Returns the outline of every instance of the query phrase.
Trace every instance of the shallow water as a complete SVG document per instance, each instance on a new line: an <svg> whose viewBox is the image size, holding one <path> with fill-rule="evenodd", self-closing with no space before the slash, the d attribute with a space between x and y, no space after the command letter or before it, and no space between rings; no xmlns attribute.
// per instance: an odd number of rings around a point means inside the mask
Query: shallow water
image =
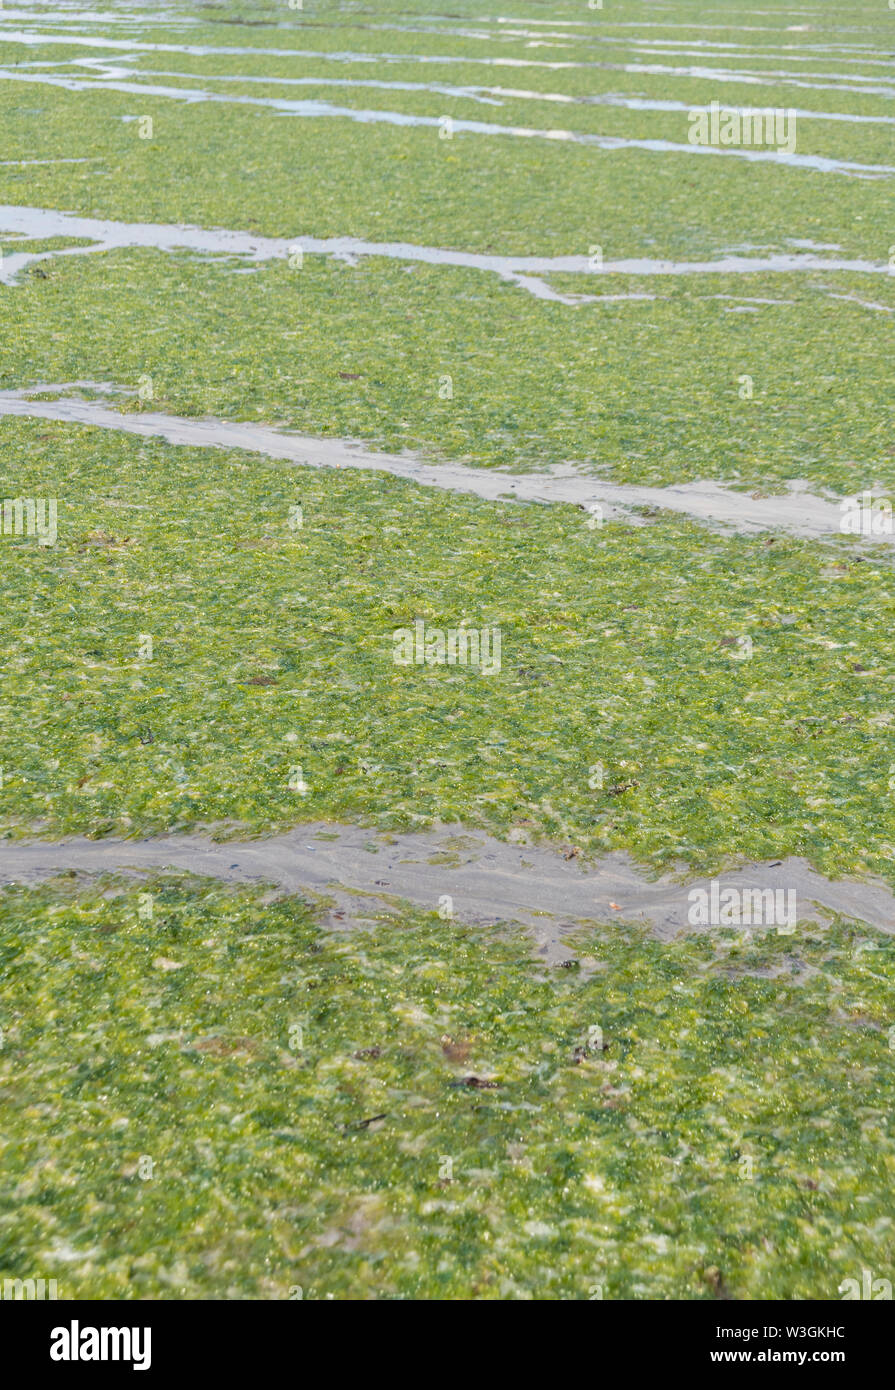
<svg viewBox="0 0 895 1390"><path fill-rule="evenodd" d="M488 87L458 86L447 83L429 82L412 82L369 78L264 76L245 74L204 74L154 69L149 73L137 66L120 63L113 65L112 60L93 57L71 60L47 61L34 61L17 65L17 69L44 69L56 67L84 67L96 74L102 86L113 80L137 80L149 78L175 79L186 82L192 81L255 84L275 86L367 89L429 93L470 100L483 105L499 107L505 105L498 95L491 95Z"/></svg>
<svg viewBox="0 0 895 1390"><path fill-rule="evenodd" d="M528 926L546 958L555 960L574 954L562 944L563 935L587 921L634 921L648 924L658 937L668 939L686 931L707 929L688 925L689 894L693 888L709 889L710 880L676 881L670 874L651 881L623 854L610 854L586 866L565 858L556 848L506 843L456 824L427 833L383 834L360 827L315 822L271 839L217 843L199 835L167 835L153 839L125 841L75 839L59 843L0 843L0 883L34 883L51 874L71 869L89 873L170 868L236 883L270 883L288 892L330 896L350 920L362 913L369 900L398 898L431 910L445 894L452 899L454 916L460 921L489 924L509 921ZM795 890L800 920L818 916L812 905L862 921L890 933L895 931L895 896L883 883L825 879L801 859L789 858L773 864L753 864L719 876L722 888Z"/></svg>
<svg viewBox="0 0 895 1390"><path fill-rule="evenodd" d="M729 157L860 178L878 178L895 173L895 166L857 163L816 155L802 155L779 150L701 145L657 139L611 136L563 130L546 130L451 118L453 134L473 134L555 141L590 146L604 151L633 149L651 152ZM166 87L150 83L86 80L47 74L0 69L0 80L52 86L74 92L106 90L192 102L228 104L267 108L288 115L313 119L338 118L368 124L382 123L403 127L418 127L440 130L443 118L402 112L337 106L318 100L293 101L283 98L270 98L220 94L197 88Z"/></svg>
<svg viewBox="0 0 895 1390"><path fill-rule="evenodd" d="M869 75L863 78L856 74L831 74L833 82L809 80L805 74L779 72L759 73L701 67L673 67L659 64L617 63L595 60L554 60L501 56L394 53L344 50L340 51L189 44L169 44L122 39L103 39L95 36L55 35L20 30L5 32L0 29L0 38L3 42L36 45L58 44L135 52L164 52L204 56L220 55L277 57L285 59L302 58L345 63L409 63L463 65L516 68L537 68L556 71L590 69L635 74L659 74L690 79L695 77L712 82L767 86L788 85L810 90L856 92L864 95L895 96L895 86L863 85L880 82L878 77Z"/></svg>
<svg viewBox="0 0 895 1390"><path fill-rule="evenodd" d="M514 474L453 463L429 464L411 454L395 455L370 451L353 442L284 433L270 427L212 419L196 419L153 412L119 413L95 401L69 399L36 402L29 394L62 390L60 386L36 386L28 392L0 391L0 415L43 418L118 430L146 437L160 436L172 444L239 449L311 467L349 468L382 472L427 486L469 493L486 500L510 499L521 502L566 503L589 509L600 507L603 520L640 521L633 509L640 507L668 509L706 524L748 534L772 529L819 540L840 535L841 499L825 499L810 493L802 483L792 483L788 495L759 496L738 492L713 481L698 481L663 487L612 484L569 466L546 473ZM895 536L880 536L880 543L895 544Z"/></svg>
<svg viewBox="0 0 895 1390"><path fill-rule="evenodd" d="M695 104L669 99L636 97L616 93L576 95L497 86L462 86L433 82L412 82L367 78L292 77L243 74L202 74L165 70L144 71L138 67L114 66L101 58L85 58L70 62L20 64L21 68L65 66L84 66L97 73L104 86L114 80L144 80L150 77L202 82L258 84L268 86L327 87L432 93L499 107L506 101L540 101L554 104L599 106L640 111L680 112L688 115L693 112L711 113L711 104ZM830 112L799 108L788 108L797 119L876 125L895 125L894 115ZM724 109L742 114L765 113L769 108L727 104Z"/></svg>
<svg viewBox="0 0 895 1390"><path fill-rule="evenodd" d="M534 100L573 105L589 105L615 107L632 110L690 113L699 112L711 113L711 103L695 104L669 99L637 97L613 93L580 96L495 86L477 87L458 89L459 94L466 96L482 93L514 100ZM789 108L798 120L817 120L863 124L895 124L895 115L864 115L797 108ZM727 103L724 110L747 114L765 111L769 108ZM190 77L188 74L165 73L159 75ZM269 79L249 79L229 78L225 80L251 80L264 81ZM317 79L301 79L311 84ZM432 91L439 89L432 85Z"/></svg>
<svg viewBox="0 0 895 1390"><path fill-rule="evenodd" d="M653 74L703 79L708 81L750 85L793 86L807 89L848 91L868 95L893 96L894 86L869 85L880 81L879 75L826 73L805 75L784 70L752 71L691 66L678 67L654 63L632 63L618 66L618 70L633 73ZM808 76L824 79L824 83L808 79Z"/></svg>
<svg viewBox="0 0 895 1390"><path fill-rule="evenodd" d="M55 11L47 10L36 12L32 9L3 8L0 14L3 20L24 21L43 24L93 24L108 23L122 25L138 25L145 26L148 22L155 26L182 28L194 26L198 21L194 18L169 10L153 6L149 12L115 12L114 8L102 12L61 8Z"/></svg>
<svg viewBox="0 0 895 1390"><path fill-rule="evenodd" d="M755 256L725 254L711 261L682 262L645 258L604 260L600 269L586 255L512 257L392 242L371 242L349 237L322 239L299 235L289 238L267 238L243 232L176 225L131 223L90 218L51 209L8 205L0 206L0 232L32 238L68 237L93 240L94 245L39 252L18 251L3 257L0 282L12 286L27 265L59 255L80 255L121 248L144 247L169 252L180 250L243 256L257 262L288 257L298 245L304 253L329 255L351 264L364 255L411 262L458 267L492 273L540 298L571 305L599 300L601 296L564 296L539 277L555 273L601 276L619 274L650 277L655 276L843 271L889 276L889 265L856 258L819 256L811 252L792 252ZM612 295L611 299L637 297Z"/></svg>

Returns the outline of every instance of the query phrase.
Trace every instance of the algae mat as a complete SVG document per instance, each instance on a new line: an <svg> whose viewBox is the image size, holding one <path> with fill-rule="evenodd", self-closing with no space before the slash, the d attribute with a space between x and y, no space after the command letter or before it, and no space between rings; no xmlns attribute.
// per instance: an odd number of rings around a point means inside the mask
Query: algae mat
<svg viewBox="0 0 895 1390"><path fill-rule="evenodd" d="M886 6L692 4L521 0L507 16L461 0L439 15L424 1L137 5L104 1L0 11L0 599L0 1281L50 1278L72 1299L829 1299L865 1276L892 1281L892 895L895 888L892 577L893 29Z"/></svg>

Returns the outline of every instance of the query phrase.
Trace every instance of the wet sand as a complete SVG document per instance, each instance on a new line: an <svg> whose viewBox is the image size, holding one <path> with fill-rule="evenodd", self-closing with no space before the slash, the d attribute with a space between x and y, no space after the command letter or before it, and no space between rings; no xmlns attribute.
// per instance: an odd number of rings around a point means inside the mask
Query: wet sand
<svg viewBox="0 0 895 1390"><path fill-rule="evenodd" d="M633 921L645 925L662 940L703 928L687 923L691 889L709 889L709 879L681 879L668 874L651 881L625 854L611 854L584 865L557 847L507 843L457 825L420 833L392 834L359 827L314 822L273 838L219 842L197 835L167 835L141 841L71 839L63 842L0 843L0 883L32 884L69 869L86 873L177 870L237 884L272 885L283 892L329 898L342 917L330 916L328 925L341 930L400 901L434 912L449 898L453 919L474 924L519 923L528 929L542 958L554 963L576 954L563 940L589 922ZM837 912L889 933L895 931L895 896L884 883L825 879L802 859L790 858L765 864L752 864L717 876L722 888L795 891L798 920L821 920Z"/></svg>
<svg viewBox="0 0 895 1390"><path fill-rule="evenodd" d="M121 413L94 401L71 399L39 402L30 398L30 393L63 389L50 385L0 393L0 416L41 418L126 432L145 437L162 437L171 444L244 450L304 466L381 472L429 487L472 494L486 500L509 500L547 504L564 503L587 509L594 527L606 520L643 521L633 508L658 508L676 512L702 523L745 534L775 530L810 539L828 539L840 534L841 499L818 497L801 481L792 482L788 493L765 496L736 491L714 481L704 480L662 487L613 484L569 466L544 473L517 474L455 463L429 464L413 456L373 452L358 443L281 432L270 427L212 419L178 417L155 412ZM874 536L875 541L892 546L895 535Z"/></svg>

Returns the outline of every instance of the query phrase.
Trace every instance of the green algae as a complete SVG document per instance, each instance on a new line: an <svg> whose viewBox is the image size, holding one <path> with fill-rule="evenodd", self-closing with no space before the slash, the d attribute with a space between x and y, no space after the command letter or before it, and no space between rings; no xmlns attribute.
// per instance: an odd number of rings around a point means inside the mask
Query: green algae
<svg viewBox="0 0 895 1390"><path fill-rule="evenodd" d="M57 1277L61 1298L835 1298L843 1279L892 1268L892 939L846 923L741 937L725 932L662 944L621 922L581 931L581 971L536 962L518 926L492 935L388 903L349 935L325 935L312 905L182 876L6 889L0 897L0 1278ZM562 840L581 854L624 847L652 868L801 855L829 874L875 872L895 884L891 721L893 578L889 553L771 536L726 538L668 516L593 530L575 509L486 504L373 475L318 473L228 451L185 449L46 421L5 419L0 427L0 497L58 498L58 543L0 534L0 832L10 837L157 833L206 825L253 835L325 818L389 828L445 821ZM853 274L550 278L563 293L656 293L657 299L567 307L477 271L365 259L354 267L307 255L303 268L122 250L46 259L0 290L0 387L92 379L134 389L121 407L266 422L479 465L537 469L571 460L624 482L668 483L706 476L771 493L795 476L842 493L894 486L890 390L892 277ZM579 98L613 94L880 114L888 103L864 92L715 83L661 73L478 66L483 41L449 32L480 16L477 0L452 0L453 19L432 21L430 0L368 8L306 0L303 15L259 0L192 5L184 29L143 13L141 40L316 51L318 58L142 53L133 93L0 81L5 160L87 160L0 168L0 200L115 219L228 227L271 236L352 236L506 254L712 259L727 250L791 252L800 239L883 265L891 255L891 184L742 161L377 125L159 98L139 88L155 81L256 97L302 96L373 110L685 142L687 115L502 97L499 108L441 94L220 80L291 75L517 87ZM834 60L811 46L842 41L843 17L812 16L806 42L719 0L708 32L703 8L676 0L662 12L682 46L706 38L819 81ZM506 36L484 47L504 57L685 64L702 60L629 48L643 5L518 2L514 17L585 20L624 47ZM501 626L502 672L395 667L390 634L419 617L434 625ZM886 126L799 119L799 153L891 164ZM86 75L77 44L33 49L0 40L0 67L52 59L55 75ZM891 24L881 6L846 15L849 43L888 44ZM73 249L76 239L0 240L4 253Z"/></svg>
<svg viewBox="0 0 895 1390"><path fill-rule="evenodd" d="M801 854L829 874L874 870L892 880L891 722L893 577L887 553L870 560L847 539L825 546L784 538L724 537L672 516L654 516L647 526L590 525L578 508L488 503L373 474L297 468L230 451L181 448L74 425L7 419L3 496L57 497L59 534L55 546L3 535L4 684L0 693L0 816L8 835L137 834L222 822L263 833L306 820L366 820L383 828L460 821L505 833L514 827L572 841L584 850L627 848L645 863L712 868L724 860ZM393 634L418 619L438 628L501 628L502 669L488 676L475 667L395 665Z"/></svg>
<svg viewBox="0 0 895 1390"><path fill-rule="evenodd" d="M247 268L233 257L216 264L158 252L122 251L45 260L8 294L10 327L0 346L0 386L92 379L128 385L152 377L155 408L181 414L286 423L307 433L360 438L386 450L414 449L428 456L529 471L571 461L621 482L662 484L706 477L765 488L800 478L847 495L871 484L895 488L891 403L887 402L890 344L887 314L829 298L828 291L895 305L894 282L879 276L811 274L554 277L555 287L574 294L652 293L657 300L572 306L541 301L486 272L367 258L356 267L309 255L299 271L284 261ZM733 312L744 297L787 301ZM831 315L847 338L848 354L829 333ZM443 377L451 377L451 399L438 394Z"/></svg>
<svg viewBox="0 0 895 1390"><path fill-rule="evenodd" d="M844 924L743 938L727 932L664 944L617 924L584 932L581 944L600 964L592 976L536 965L517 931L508 940L410 911L382 912L372 927L335 938L322 935L308 906L190 878L162 876L141 881L60 879L40 889L6 889L0 897L0 1092L3 1098L0 1274L58 1277L60 1298L835 1298L839 1283L863 1267L887 1270L894 1254L889 1198L895 1155L887 1121L894 1100L889 1021L895 942Z"/></svg>
<svg viewBox="0 0 895 1390"><path fill-rule="evenodd" d="M800 477L846 493L873 482L894 486L889 375L892 278L834 272L739 276L555 277L554 286L573 294L656 293L657 300L570 306L540 301L487 273L368 260L355 268L307 257L301 273L268 264L238 276L235 267L132 251L45 262L0 300L4 323L0 371L4 386L65 379L133 380L153 374L159 401L174 411L287 421L306 431L352 435L384 448L411 446L429 454L521 469L573 460L626 481L660 483L705 476L762 486ZM479 7L467 0L439 20L414 7L355 12L309 1L305 13L204 6L184 30L144 18L137 37L146 42L245 48L248 53L115 53L136 68L133 93L0 83L0 105L9 158L89 161L0 168L0 199L121 220L195 224L290 238L348 236L497 254L587 255L598 244L605 259L710 260L730 249L792 252L803 241L885 267L892 244L890 178L861 179L744 160L631 150L602 151L565 142L399 127L144 95L140 85L200 87L237 96L314 96L350 108L481 119L501 125L687 141L688 113L519 100L504 93L497 108L443 93L218 80L289 76L521 88L571 97L671 97L686 106L716 100L865 116L885 114L885 98L867 91L713 83L707 76L621 71L618 65L696 67L707 32L690 5L673 5L668 54L639 49L641 6L622 3L582 16L580 5L523 6L517 18L571 20L580 31L534 50L524 34L477 38L462 34ZM733 5L717 13L705 59L710 72L729 43L761 73L791 70L821 83L834 60L817 46L838 40L838 28L814 17L804 41L765 22L748 32ZM889 164L889 127L805 118L798 125L798 153ZM849 19L849 43L882 44L891 26L870 12ZM497 59L593 62L586 68L493 67L465 61L484 52ZM0 37L0 65L24 78L33 49ZM62 75L95 50L61 42L46 50ZM446 373L454 379L449 410L438 399L437 382ZM139 138L140 114L153 115L153 138ZM737 393L744 375L754 383L747 403ZM354 54L353 61L327 62L326 53ZM785 302L749 306L742 297Z"/></svg>

